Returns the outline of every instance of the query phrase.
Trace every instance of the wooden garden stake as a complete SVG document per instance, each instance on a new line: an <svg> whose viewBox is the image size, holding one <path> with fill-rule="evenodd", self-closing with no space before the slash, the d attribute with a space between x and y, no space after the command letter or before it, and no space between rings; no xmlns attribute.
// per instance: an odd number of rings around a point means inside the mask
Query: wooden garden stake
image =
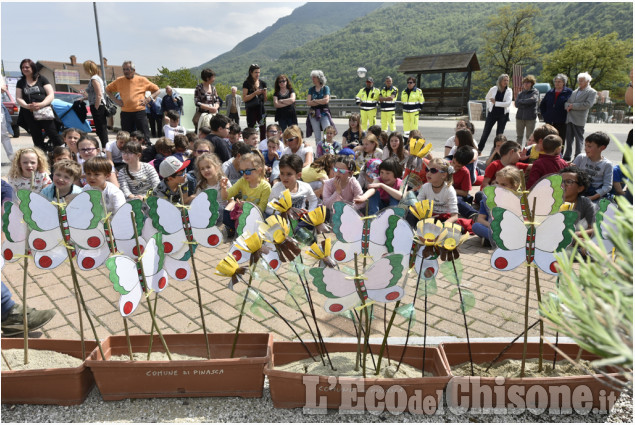
<svg viewBox="0 0 635 425"><path fill-rule="evenodd" d="M452 264L457 282L457 287L460 301L460 305L462 312L464 320L464 325L466 333L468 351L470 360L471 376L474 376L473 360L472 357L471 346L469 338L469 332L467 322L465 308L461 288L455 263L454 257L452 255Z"/></svg>
<svg viewBox="0 0 635 425"><path fill-rule="evenodd" d="M230 358L233 358L240 330L242 319L244 313L244 309L249 295L249 291L252 283L255 266L255 264L250 267L250 275L249 280L247 284L247 288L242 303L240 311L239 318L236 329L231 351Z"/></svg>

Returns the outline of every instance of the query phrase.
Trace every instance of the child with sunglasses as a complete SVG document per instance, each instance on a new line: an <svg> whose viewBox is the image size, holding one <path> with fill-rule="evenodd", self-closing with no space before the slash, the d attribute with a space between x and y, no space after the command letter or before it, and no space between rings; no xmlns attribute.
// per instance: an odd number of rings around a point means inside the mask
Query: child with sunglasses
<svg viewBox="0 0 635 425"><path fill-rule="evenodd" d="M229 202L225 210L223 221L227 229L228 237L232 238L235 233L236 221L242 211L242 206L244 202L250 202L258 206L262 213L264 214L271 191L271 187L265 177L265 167L263 155L258 151L242 155L238 161L239 171L241 178L232 186L228 188L226 180L221 180L221 199L226 200L235 199ZM240 199L235 198L240 193L241 195Z"/></svg>
<svg viewBox="0 0 635 425"><path fill-rule="evenodd" d="M454 168L444 159L436 158L429 161L426 167L426 174L427 182L421 188L417 197L418 201L425 200L433 200L433 217L445 222L452 223L457 221L458 217L457 195L453 185L453 178Z"/></svg>
<svg viewBox="0 0 635 425"><path fill-rule="evenodd" d="M331 209L334 203L338 201L354 202L354 200L362 195L363 191L358 181L352 176L356 169L356 165L355 161L352 157L340 155L337 159L333 168L335 176L324 183L322 196L324 205ZM366 204L363 202L355 205L359 210Z"/></svg>

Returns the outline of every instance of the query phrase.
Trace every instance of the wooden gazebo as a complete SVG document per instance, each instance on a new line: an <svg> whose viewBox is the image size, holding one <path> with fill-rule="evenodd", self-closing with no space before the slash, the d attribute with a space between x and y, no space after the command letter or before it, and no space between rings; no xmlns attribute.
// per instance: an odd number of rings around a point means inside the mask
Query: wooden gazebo
<svg viewBox="0 0 635 425"><path fill-rule="evenodd" d="M467 113L467 105L470 98L471 80L471 73L481 70L475 52L465 52L461 53L449 53L432 55L405 57L397 71L410 75L417 75L417 85L423 92L425 100L421 113L434 115L443 114L449 114L462 115ZM421 74L438 74L441 73L441 87L434 88L428 87L421 87ZM446 74L451 73L466 73L462 87L446 87Z"/></svg>

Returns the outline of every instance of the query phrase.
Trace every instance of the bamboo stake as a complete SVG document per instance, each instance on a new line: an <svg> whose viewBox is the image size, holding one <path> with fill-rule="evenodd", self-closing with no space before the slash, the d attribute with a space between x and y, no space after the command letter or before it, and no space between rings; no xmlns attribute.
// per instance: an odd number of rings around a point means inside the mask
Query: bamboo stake
<svg viewBox="0 0 635 425"><path fill-rule="evenodd" d="M253 279L254 270L256 265L255 264L250 267L250 275L249 279L241 307L240 311L239 318L236 329L231 351L230 358L233 358L239 334L245 306L249 295L249 290L250 290Z"/></svg>
<svg viewBox="0 0 635 425"><path fill-rule="evenodd" d="M23 334L24 342L24 365L28 364L28 326L27 305L26 301L27 297L27 279L28 257L25 255L24 260L23 287L22 295L23 311L23 316L24 336Z"/></svg>
<svg viewBox="0 0 635 425"><path fill-rule="evenodd" d="M2 354L2 358L6 364L9 370L12 370L11 366L8 361L3 351Z"/></svg>
<svg viewBox="0 0 635 425"><path fill-rule="evenodd" d="M123 321L126 338L129 353L130 361L134 361L132 349L129 332L128 326L127 319L126 317L123 317Z"/></svg>
<svg viewBox="0 0 635 425"><path fill-rule="evenodd" d="M153 346L154 328L155 327L151 326L149 342L148 347L147 360L149 361L151 357L152 348ZM158 295L155 293L153 309L153 313L156 317L157 306L158 302Z"/></svg>
<svg viewBox="0 0 635 425"><path fill-rule="evenodd" d="M543 368L543 349L544 327L544 323L541 317L539 318L540 326L540 332L539 351L538 368L538 372L542 372ZM536 286L537 299L539 306L541 302L541 291L540 287L539 278L538 268L534 268L534 278Z"/></svg>
<svg viewBox="0 0 635 425"><path fill-rule="evenodd" d="M460 300L460 305L462 312L464 320L464 325L466 333L467 342L468 350L470 361L471 372L471 376L474 376L473 360L472 357L471 346L469 338L469 333L466 316L463 300L460 282L459 281L458 274L456 269L455 262L454 258L452 256L452 263L457 283L458 292Z"/></svg>

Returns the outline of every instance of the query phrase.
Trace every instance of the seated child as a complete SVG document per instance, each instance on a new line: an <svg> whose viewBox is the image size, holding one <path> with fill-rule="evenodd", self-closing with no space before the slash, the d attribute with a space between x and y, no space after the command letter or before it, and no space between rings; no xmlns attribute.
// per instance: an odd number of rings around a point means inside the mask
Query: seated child
<svg viewBox="0 0 635 425"><path fill-rule="evenodd" d="M227 187L231 187L231 184L222 172L222 165L219 158L214 153L205 153L196 157L196 169L195 173L197 181L198 181L196 194L208 189L216 189L220 193L220 189L222 181L226 181ZM227 200L222 200L219 195L218 199L219 207L219 211L223 211L227 205ZM222 212L218 220L222 222Z"/></svg>
<svg viewBox="0 0 635 425"><path fill-rule="evenodd" d="M473 160L474 156L473 148L469 146L461 146L456 151L453 156L451 163L454 169L453 178L453 186L456 192L457 198L457 204L459 212L462 217L474 219L479 213L471 206L472 198L469 193L472 189L472 185L469 171L466 166L469 162Z"/></svg>
<svg viewBox="0 0 635 425"><path fill-rule="evenodd" d="M409 152L405 148L404 144L403 135L399 132L393 132L388 136L388 141L382 150L382 160L385 160L389 158L393 157L397 158L402 166L404 166L409 155Z"/></svg>
<svg viewBox="0 0 635 425"><path fill-rule="evenodd" d="M610 193L615 196L624 196L632 205L633 201L633 197L626 183L627 180L622 169L622 165L618 164L613 167L613 187Z"/></svg>
<svg viewBox="0 0 635 425"><path fill-rule="evenodd" d="M291 195L292 207L308 211L314 210L318 204L318 200L310 185L301 180L302 174L302 160L298 155L288 154L281 157L279 166L280 180L272 187L268 202L279 199L282 193L288 189ZM266 212L267 215L274 214L275 210L271 207L267 205Z"/></svg>
<svg viewBox="0 0 635 425"><path fill-rule="evenodd" d="M83 189L73 183L81 176L81 168L77 162L67 159L63 159L53 164L53 184L46 187L40 193L50 201L58 201L58 195L60 200L67 203L71 201L76 195L82 192Z"/></svg>
<svg viewBox="0 0 635 425"><path fill-rule="evenodd" d="M316 148L316 153L318 158L326 154L332 154L336 155L340 151L342 147L340 143L334 140L336 133L335 127L328 125L324 130L324 140L318 142Z"/></svg>
<svg viewBox="0 0 635 425"><path fill-rule="evenodd" d="M189 142L186 136L180 134L176 134L174 138L174 151L173 155L182 162L187 159L187 151Z"/></svg>
<svg viewBox="0 0 635 425"><path fill-rule="evenodd" d="M588 174L591 180L589 187L583 194L588 197L591 201L597 202L600 198L607 196L611 190L613 185L613 166L610 160L602 156L602 152L607 148L610 140L609 136L603 132L596 132L587 136L585 140L585 153L582 153L574 159L573 164Z"/></svg>
<svg viewBox="0 0 635 425"><path fill-rule="evenodd" d="M446 140L444 147L444 157L447 157L454 146L456 146L456 131L466 128L471 131L472 135L474 134L474 127L472 123L468 121L464 120L459 120L455 126L454 135Z"/></svg>
<svg viewBox="0 0 635 425"><path fill-rule="evenodd" d="M588 174L575 166L568 166L558 171L562 177L562 185L564 190L563 197L563 201L574 205L574 210L580 213L575 224L577 230L575 232L578 237L582 237L582 232L586 232L591 238L594 232L593 227L595 221L596 207L593 202L583 195L587 188L590 182Z"/></svg>
<svg viewBox="0 0 635 425"><path fill-rule="evenodd" d="M87 136L77 143L79 154L77 161L83 169L83 164L88 160L94 157L103 157L101 153L99 141L94 136ZM116 177L116 170L112 162L106 159L111 165L111 173L109 173L107 177L108 181L118 188L119 184ZM80 186L86 185L86 179L82 176L80 179ZM83 171L82 175L85 174Z"/></svg>
<svg viewBox="0 0 635 425"><path fill-rule="evenodd" d="M244 143L248 144L251 147L257 147L259 142L259 131L253 128L247 127L242 132Z"/></svg>
<svg viewBox="0 0 635 425"><path fill-rule="evenodd" d="M159 175L161 175L160 170L160 165L164 159L173 155L175 151L175 146L173 141L164 137L160 137L155 143L153 147L156 152L156 155L153 159L152 163Z"/></svg>
<svg viewBox="0 0 635 425"><path fill-rule="evenodd" d="M500 151L501 159L493 161L486 169L484 178L481 187L483 188L491 184L495 184L495 176L497 171L509 165L513 165L521 170L530 171L531 165L518 162L520 158L520 145L513 141L508 141L501 146Z"/></svg>
<svg viewBox="0 0 635 425"><path fill-rule="evenodd" d="M105 150L106 154L106 158L111 161L114 165L117 171L122 168L125 164L123 160L121 151L123 147L130 139L130 134L126 131L118 131L115 141L111 141L106 144Z"/></svg>
<svg viewBox="0 0 635 425"><path fill-rule="evenodd" d="M190 163L187 168L187 173L193 173L196 168L196 158L201 155L208 153L213 153L213 148L211 144L208 140L204 139L197 139L194 143L191 152L190 159Z"/></svg>
<svg viewBox="0 0 635 425"><path fill-rule="evenodd" d="M184 127L179 124L180 117L178 113L173 110L169 110L166 114L167 118L169 119L169 123L164 125L163 129L164 137L170 140L174 141L174 135L185 135L186 131Z"/></svg>
<svg viewBox="0 0 635 425"><path fill-rule="evenodd" d="M432 216L442 221L449 223L453 223L457 221L458 217L458 210L456 192L452 185L453 179L452 175L454 170L445 159L436 158L429 161L426 167L427 181L421 188L417 197L417 201L426 200L434 200Z"/></svg>
<svg viewBox="0 0 635 425"><path fill-rule="evenodd" d="M333 170L337 157L336 155L330 154L325 154L325 155L317 159L309 166L302 169L302 180L310 185L318 198L321 198L324 183L330 178L334 177Z"/></svg>
<svg viewBox="0 0 635 425"><path fill-rule="evenodd" d="M196 190L196 181L194 177L185 172L190 160L187 160L183 163L173 156L169 156L160 163L159 176L163 179L153 191L153 196L165 199L174 204L178 203L188 205L194 197Z"/></svg>
<svg viewBox="0 0 635 425"><path fill-rule="evenodd" d="M323 203L327 208L332 209L335 202L339 201L343 201L351 203L359 196L363 193L358 181L352 176L356 168L355 160L350 156L339 155L333 168L334 173L334 177L326 181L323 186L323 194L322 192ZM363 208L365 203L354 205L359 209Z"/></svg>
<svg viewBox="0 0 635 425"><path fill-rule="evenodd" d="M476 220L472 225L472 230L477 236L481 238L481 246L493 246L492 233L490 225L491 220L488 208L486 204L487 198L484 194L480 202L480 207ZM496 172L495 180L497 185L513 191L519 190L524 175L520 170L513 166L506 166Z"/></svg>
<svg viewBox="0 0 635 425"><path fill-rule="evenodd" d="M72 153L68 147L64 146L57 146L49 153L50 163L54 164L59 161L65 159L72 160L74 161Z"/></svg>
<svg viewBox="0 0 635 425"><path fill-rule="evenodd" d="M397 206L402 198L403 195L401 190L402 182L401 176L403 172L400 162L397 158L389 158L378 165L379 176L373 180L373 182L368 185L369 189L362 195L354 199L355 203L364 203L368 200L368 215L376 214L381 209L391 206Z"/></svg>
<svg viewBox="0 0 635 425"><path fill-rule="evenodd" d="M147 196L148 192L153 190L160 184L160 179L158 174L152 165L140 161L142 153L142 145L136 141L128 141L122 149L125 165L119 172L117 176L120 188L127 199L143 199Z"/></svg>
<svg viewBox="0 0 635 425"><path fill-rule="evenodd" d="M225 175L229 180L232 185L236 183L242 176L239 171L239 167L238 167L241 156L247 154L251 153L251 146L243 142L239 142L232 145L232 158L222 164L222 170Z"/></svg>
<svg viewBox="0 0 635 425"><path fill-rule="evenodd" d="M261 152L266 150L268 141L272 138L280 139L282 136L282 132L280 127L276 122L271 124L267 125L266 132L266 138L260 141L259 140L258 148Z"/></svg>
<svg viewBox="0 0 635 425"><path fill-rule="evenodd" d="M300 156L303 160L303 166L305 167L310 165L314 159L313 151L311 147L305 145L303 141L302 130L296 125L291 125L284 130L283 137L283 141L286 145L286 147L281 154L294 154Z"/></svg>
<svg viewBox="0 0 635 425"><path fill-rule="evenodd" d="M504 143L508 141L506 137L502 134L497 134L494 139L494 147L490 155L485 163L485 168L481 171L484 175L485 170L493 161L500 160L501 156L500 155L500 148Z"/></svg>
<svg viewBox="0 0 635 425"><path fill-rule="evenodd" d="M543 153L541 153L538 159L533 162L527 182L527 188L530 189L544 176L555 173L568 166L568 163L561 158L560 154L562 146L562 139L556 135L548 135L543 139L542 146Z"/></svg>
<svg viewBox="0 0 635 425"><path fill-rule="evenodd" d="M530 144L530 141L528 141L528 148L526 152L528 156L526 159L520 158L524 162L533 163L533 161L537 160L540 154L544 153L542 144L545 137L549 135L559 135L558 130L554 127L548 124L545 124L533 130L532 137L534 144Z"/></svg>
<svg viewBox="0 0 635 425"><path fill-rule="evenodd" d="M230 142L231 146L232 145L240 141L242 141L241 129L238 123L232 122L230 125L229 133L228 138Z"/></svg>
<svg viewBox="0 0 635 425"><path fill-rule="evenodd" d="M262 152L265 162L265 174L271 184L272 184L278 181L280 172L279 169L279 161L281 156L280 145L277 137L273 137L268 140L266 145L267 149Z"/></svg>
<svg viewBox="0 0 635 425"><path fill-rule="evenodd" d="M114 213L127 202L122 191L108 180L112 172L113 167L111 162L105 158L96 156L87 160L83 165L83 170L86 178L87 184L83 187L82 191L93 190L98 190L102 192L102 197L104 201L106 211L110 213Z"/></svg>
<svg viewBox="0 0 635 425"><path fill-rule="evenodd" d="M365 137L366 133L360 129L361 118L359 113L352 113L349 117L349 128L343 133L342 146L348 148L353 149L359 145L361 140Z"/></svg>
<svg viewBox="0 0 635 425"><path fill-rule="evenodd" d="M223 222L226 226L228 237L235 235L236 221L240 214L244 202L250 202L256 205L264 215L271 191L271 187L265 178L265 172L264 159L259 153L247 153L243 155L237 160L240 171L241 177L233 186L229 187L226 181L221 180L221 199L230 201L224 212Z"/></svg>

